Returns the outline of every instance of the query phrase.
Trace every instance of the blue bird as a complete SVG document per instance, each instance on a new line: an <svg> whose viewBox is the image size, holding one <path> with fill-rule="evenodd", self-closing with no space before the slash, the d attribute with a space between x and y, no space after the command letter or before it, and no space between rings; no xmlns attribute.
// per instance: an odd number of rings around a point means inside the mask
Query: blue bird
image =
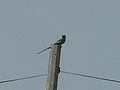
<svg viewBox="0 0 120 90"><path fill-rule="evenodd" d="M53 44L57 45L61 45L65 43L66 39L66 35L62 35L62 38L58 40L58 41ZM49 48L44 49L41 51L36 54L39 54L51 48L52 47L47 47Z"/></svg>
<svg viewBox="0 0 120 90"><path fill-rule="evenodd" d="M58 40L55 44L57 45L61 45L65 43L66 39L66 35L62 35L62 38Z"/></svg>

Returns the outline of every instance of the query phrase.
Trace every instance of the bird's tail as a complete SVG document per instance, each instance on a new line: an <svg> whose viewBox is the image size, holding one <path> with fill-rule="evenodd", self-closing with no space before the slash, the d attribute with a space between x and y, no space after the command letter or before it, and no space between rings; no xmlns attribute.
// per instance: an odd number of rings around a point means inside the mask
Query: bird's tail
<svg viewBox="0 0 120 90"><path fill-rule="evenodd" d="M52 47L47 47L49 48L44 49L41 51L36 54L39 54L51 48Z"/></svg>

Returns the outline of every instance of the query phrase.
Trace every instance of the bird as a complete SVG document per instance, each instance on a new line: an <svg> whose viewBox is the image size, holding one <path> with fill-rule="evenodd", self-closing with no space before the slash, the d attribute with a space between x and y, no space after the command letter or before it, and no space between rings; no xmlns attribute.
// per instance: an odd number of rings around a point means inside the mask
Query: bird
<svg viewBox="0 0 120 90"><path fill-rule="evenodd" d="M53 44L60 45L61 45L65 43L66 39L66 35L62 35L62 38L60 39L56 42Z"/></svg>
<svg viewBox="0 0 120 90"><path fill-rule="evenodd" d="M53 44L57 45L61 45L65 43L66 39L66 35L62 35L62 38L58 40ZM36 54L39 54L51 48L50 46L47 48L46 48Z"/></svg>

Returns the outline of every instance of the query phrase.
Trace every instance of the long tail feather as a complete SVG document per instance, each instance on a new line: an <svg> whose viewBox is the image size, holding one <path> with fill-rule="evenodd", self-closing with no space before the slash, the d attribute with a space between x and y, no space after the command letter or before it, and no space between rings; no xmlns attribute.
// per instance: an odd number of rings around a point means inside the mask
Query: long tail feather
<svg viewBox="0 0 120 90"><path fill-rule="evenodd" d="M38 54L39 54L51 48L52 47L49 47L37 53Z"/></svg>

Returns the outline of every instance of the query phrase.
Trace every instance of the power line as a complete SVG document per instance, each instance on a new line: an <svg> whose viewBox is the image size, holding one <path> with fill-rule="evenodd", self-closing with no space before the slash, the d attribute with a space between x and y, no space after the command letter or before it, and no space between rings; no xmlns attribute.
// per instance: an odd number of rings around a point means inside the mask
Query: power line
<svg viewBox="0 0 120 90"><path fill-rule="evenodd" d="M16 81L22 80L35 78L43 76L46 76L48 74L40 74L42 75L31 76L20 78L12 79L0 81L0 84L3 83L11 82Z"/></svg>
<svg viewBox="0 0 120 90"><path fill-rule="evenodd" d="M75 73L66 71L61 71L61 73L64 73L78 76L86 77L100 80L109 81L113 82L120 83L120 80L117 80L105 78L94 76L83 74L79 73ZM0 81L0 84L5 83L18 81L23 80L35 78L43 76L46 76L48 74L42 74L40 75L31 76L20 78L12 79Z"/></svg>
<svg viewBox="0 0 120 90"><path fill-rule="evenodd" d="M78 76L86 77L96 79L100 80L109 81L113 82L120 83L120 80L116 80L105 78L94 76L88 75L77 73L69 72L65 71L61 71L61 73L65 73Z"/></svg>

